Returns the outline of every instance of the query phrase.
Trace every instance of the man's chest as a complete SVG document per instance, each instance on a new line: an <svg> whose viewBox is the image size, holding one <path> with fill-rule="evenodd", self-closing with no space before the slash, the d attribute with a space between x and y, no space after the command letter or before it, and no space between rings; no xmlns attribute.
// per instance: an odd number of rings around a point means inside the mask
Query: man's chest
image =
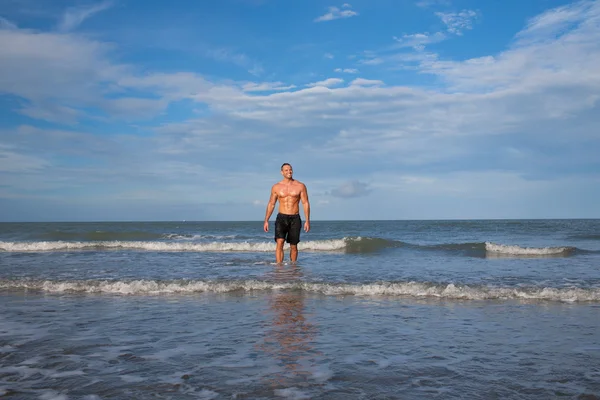
<svg viewBox="0 0 600 400"><path fill-rule="evenodd" d="M277 193L280 198L299 197L300 195L300 188L295 185L282 185L277 188Z"/></svg>

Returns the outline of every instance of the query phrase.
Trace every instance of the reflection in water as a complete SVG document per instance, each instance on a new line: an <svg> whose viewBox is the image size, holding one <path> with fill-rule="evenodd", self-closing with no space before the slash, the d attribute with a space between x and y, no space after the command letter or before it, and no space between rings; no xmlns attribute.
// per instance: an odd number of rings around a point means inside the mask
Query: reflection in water
<svg viewBox="0 0 600 400"><path fill-rule="evenodd" d="M300 386L309 379L312 374L311 370L315 363L315 358L319 353L313 349L313 342L317 332L317 327L307 319L304 302L305 296L303 291L297 290L274 292L270 299L268 312L271 316L271 325L266 329L263 343L259 346L260 350L274 358L282 369L268 377L268 381L271 385L279 387ZM293 265L291 266L276 266L271 278L278 282L291 282L299 280L302 276L302 270L299 266Z"/></svg>

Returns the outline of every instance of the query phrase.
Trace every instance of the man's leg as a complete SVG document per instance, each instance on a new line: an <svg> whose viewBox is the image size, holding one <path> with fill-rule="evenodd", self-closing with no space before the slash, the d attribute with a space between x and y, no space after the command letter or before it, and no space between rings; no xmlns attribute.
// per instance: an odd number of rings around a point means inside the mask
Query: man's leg
<svg viewBox="0 0 600 400"><path fill-rule="evenodd" d="M283 262L284 254L283 248L284 246L285 239L283 238L277 238L276 241L276 261L278 264Z"/></svg>
<svg viewBox="0 0 600 400"><path fill-rule="evenodd" d="M290 259L292 262L296 262L298 257L298 252L297 245L290 244Z"/></svg>
<svg viewBox="0 0 600 400"><path fill-rule="evenodd" d="M290 224L290 228L288 237L288 241L290 244L290 259L292 262L296 262L298 257L298 250L297 246L300 241L301 221L300 216L298 215L293 219L291 220Z"/></svg>

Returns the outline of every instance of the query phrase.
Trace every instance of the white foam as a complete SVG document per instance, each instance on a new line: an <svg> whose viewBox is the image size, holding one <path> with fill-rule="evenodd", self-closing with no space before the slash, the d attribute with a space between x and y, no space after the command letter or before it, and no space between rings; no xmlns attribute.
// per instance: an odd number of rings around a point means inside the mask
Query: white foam
<svg viewBox="0 0 600 400"><path fill-rule="evenodd" d="M213 399L219 396L220 395L216 392L207 389L203 389L199 392L195 394L201 399Z"/></svg>
<svg viewBox="0 0 600 400"><path fill-rule="evenodd" d="M291 388L278 389L274 390L274 394L277 396L295 400L308 399L311 397L309 396L298 389L294 387L289 387Z"/></svg>
<svg viewBox="0 0 600 400"><path fill-rule="evenodd" d="M107 249L111 250L126 249L166 252L188 251L193 252L271 252L275 251L275 242L217 242L204 243L182 242L141 241L106 241L84 242L56 241L21 242L10 242L0 241L0 251L15 252L39 252L81 250L100 250ZM301 242L297 245L299 250L310 251L340 251L346 247L346 239L331 239L329 240L321 240ZM290 246L286 244L286 249Z"/></svg>
<svg viewBox="0 0 600 400"><path fill-rule="evenodd" d="M368 296L402 296L418 298L461 299L467 300L518 299L575 302L585 301L600 302L600 288L580 288L576 287L560 288L552 288L539 286L523 287L496 287L449 284L436 284L425 282L383 282L364 284L354 284L291 282L275 282L254 280L236 281L161 281L145 280L123 281L32 281L28 280L14 281L0 280L0 288L38 290L55 293L74 292L132 295L190 294L203 292L214 293L265 291L300 290L305 292L336 296L341 295Z"/></svg>
<svg viewBox="0 0 600 400"><path fill-rule="evenodd" d="M315 380L316 381L320 383L324 383L332 378L334 374L332 370L325 366L320 366L312 372L312 375Z"/></svg>
<svg viewBox="0 0 600 400"><path fill-rule="evenodd" d="M497 244L489 242L485 242L486 251L494 253L506 254L511 255L524 255L535 256L554 255L564 253L568 253L574 249L570 247L545 247L539 248L527 247L523 247L516 245L511 245Z"/></svg>

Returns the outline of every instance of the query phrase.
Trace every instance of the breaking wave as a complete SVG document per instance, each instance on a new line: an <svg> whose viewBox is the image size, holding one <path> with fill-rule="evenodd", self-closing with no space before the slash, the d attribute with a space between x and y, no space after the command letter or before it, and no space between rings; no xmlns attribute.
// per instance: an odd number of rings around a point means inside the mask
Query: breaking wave
<svg viewBox="0 0 600 400"><path fill-rule="evenodd" d="M574 247L570 247L566 246L562 247L543 247L539 248L531 247L523 247L516 245L508 245L498 244L487 242L485 244L486 252L519 256L541 256L564 255L570 254L578 250Z"/></svg>
<svg viewBox="0 0 600 400"><path fill-rule="evenodd" d="M85 242L78 241L74 242L68 241L43 241L39 242L0 242L0 250L10 252L40 252L86 250L141 250L161 252L177 252L181 251L200 252L271 252L275 250L275 242L235 242L219 241L199 243L192 242L140 241L107 241ZM299 243L298 248L307 251L337 251L344 250L347 246L347 241L343 239L334 240L310 241Z"/></svg>
<svg viewBox="0 0 600 400"><path fill-rule="evenodd" d="M182 251L197 252L273 252L275 248L275 242L224 241L202 242L176 241L51 241L23 242L0 242L0 251L13 252L41 252L87 250L142 250L160 252L178 252ZM344 251L350 253L358 253L373 252L388 247L396 247L401 246L402 242L389 241L384 239L355 237L350 238L319 240L300 242L298 246L299 250L308 251L331 251L335 252Z"/></svg>
<svg viewBox="0 0 600 400"><path fill-rule="evenodd" d="M305 241L298 244L299 250L317 252L371 253L390 248L404 248L421 251L442 251L476 257L562 257L571 255L580 250L574 247L526 247L486 242L453 243L429 245L418 245L389 239L366 237L345 237L340 239L332 239ZM163 252L273 252L275 248L275 241L269 241L258 242L252 241L239 241L227 240L234 238L225 236L212 238L218 240L201 242L190 240L180 240L181 236L175 235L170 240L142 241L119 240L103 241L48 241L18 242L0 241L0 251L11 252L55 252L91 250L95 251L128 250ZM198 239L193 236L187 239Z"/></svg>
<svg viewBox="0 0 600 400"><path fill-rule="evenodd" d="M367 296L392 296L416 298L434 298L454 300L531 300L573 302L600 302L600 288L582 288L576 287L562 288L540 287L493 287L473 285L461 285L452 283L408 282L381 282L358 284L295 282L275 282L255 280L221 281L193 280L174 280L168 281L146 280L113 281L105 280L80 280L62 281L22 279L18 280L0 280L0 290L36 291L52 293L88 293L130 295L155 295L273 291L302 291L308 293L336 296L341 295Z"/></svg>

